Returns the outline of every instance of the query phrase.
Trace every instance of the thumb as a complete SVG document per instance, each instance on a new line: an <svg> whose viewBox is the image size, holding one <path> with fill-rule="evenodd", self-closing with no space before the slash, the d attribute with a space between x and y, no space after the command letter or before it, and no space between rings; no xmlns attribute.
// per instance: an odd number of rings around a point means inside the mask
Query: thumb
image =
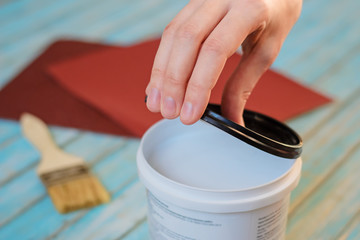
<svg viewBox="0 0 360 240"><path fill-rule="evenodd" d="M268 69L275 59L279 52L281 44L269 38L263 43L261 38L252 48L245 41L243 45L244 53L237 67L227 82L224 89L222 98L221 109L224 116L232 121L244 126L244 122L242 117L245 105L252 91L262 74Z"/></svg>

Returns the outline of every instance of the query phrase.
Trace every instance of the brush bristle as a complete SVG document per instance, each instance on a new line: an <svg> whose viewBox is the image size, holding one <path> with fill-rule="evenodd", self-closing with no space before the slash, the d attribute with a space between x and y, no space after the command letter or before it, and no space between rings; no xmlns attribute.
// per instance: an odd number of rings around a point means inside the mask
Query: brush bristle
<svg viewBox="0 0 360 240"><path fill-rule="evenodd" d="M69 179L69 181L63 182L49 186L47 189L50 196L57 210L61 213L66 213L77 210L82 208L86 208L95 206L107 202L111 199L109 194L96 177L89 174L84 174L84 175L74 179Z"/></svg>

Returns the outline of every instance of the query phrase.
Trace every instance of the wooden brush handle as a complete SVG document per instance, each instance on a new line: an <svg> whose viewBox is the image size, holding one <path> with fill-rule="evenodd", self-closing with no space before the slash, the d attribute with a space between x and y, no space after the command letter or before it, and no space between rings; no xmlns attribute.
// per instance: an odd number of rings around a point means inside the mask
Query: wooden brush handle
<svg viewBox="0 0 360 240"><path fill-rule="evenodd" d="M40 151L42 155L46 155L48 153L55 151L59 151L59 149L56 145L51 135L51 134L46 125L42 120L33 115L28 113L23 113L20 118L20 122L22 126L22 129L24 134L31 143Z"/></svg>
<svg viewBox="0 0 360 240"><path fill-rule="evenodd" d="M21 117L20 120L24 134L33 145L41 152L42 158L40 163L37 169L38 174L41 175L54 171L69 168L80 165L84 166L84 162L81 158L67 153L61 150L55 143L53 139L49 130L44 122L35 116L28 113L24 113Z"/></svg>

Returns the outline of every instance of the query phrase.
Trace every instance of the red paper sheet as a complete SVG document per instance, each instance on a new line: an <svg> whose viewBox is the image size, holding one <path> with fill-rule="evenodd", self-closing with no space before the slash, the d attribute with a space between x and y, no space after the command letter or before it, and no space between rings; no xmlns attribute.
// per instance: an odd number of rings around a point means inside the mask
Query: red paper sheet
<svg viewBox="0 0 360 240"><path fill-rule="evenodd" d="M46 67L48 64L104 49L114 49L105 45L85 42L64 40L59 40L51 45L38 57L4 87L0 92L0 118L18 119L23 112L30 112L43 119L46 123L51 124L105 133L124 135L131 135L128 131L92 106L82 101L76 96L72 95L49 76L46 71Z"/></svg>
<svg viewBox="0 0 360 240"><path fill-rule="evenodd" d="M74 95L98 109L132 134L140 137L153 123L161 118L160 114L155 114L148 111L144 102L144 90L149 80L153 60L160 40L154 40L126 48L113 48L91 53L58 63L49 66L49 71L54 78ZM330 99L279 74L269 70L263 75L247 103L246 108L260 112L281 120L286 120L330 101ZM222 90L226 80L235 68L240 58L239 54L235 54L228 60L217 85L212 92L211 102L220 103Z"/></svg>

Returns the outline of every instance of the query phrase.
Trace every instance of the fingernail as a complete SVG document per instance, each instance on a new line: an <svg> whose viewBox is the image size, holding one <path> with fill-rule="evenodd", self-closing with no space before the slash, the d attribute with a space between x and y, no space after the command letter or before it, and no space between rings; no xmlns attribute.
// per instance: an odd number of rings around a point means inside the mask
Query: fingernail
<svg viewBox="0 0 360 240"><path fill-rule="evenodd" d="M174 117L174 116L176 113L176 104L173 98L171 97L166 97L164 100L164 104L163 106L162 113L164 117Z"/></svg>
<svg viewBox="0 0 360 240"><path fill-rule="evenodd" d="M192 103L188 102L185 102L182 109L181 114L181 116L182 120L186 121L186 122L191 120L191 119L193 115L193 107Z"/></svg>
<svg viewBox="0 0 360 240"><path fill-rule="evenodd" d="M156 88L152 88L149 95L146 100L148 106L150 110L155 111L159 111L160 107L160 93L158 89Z"/></svg>

